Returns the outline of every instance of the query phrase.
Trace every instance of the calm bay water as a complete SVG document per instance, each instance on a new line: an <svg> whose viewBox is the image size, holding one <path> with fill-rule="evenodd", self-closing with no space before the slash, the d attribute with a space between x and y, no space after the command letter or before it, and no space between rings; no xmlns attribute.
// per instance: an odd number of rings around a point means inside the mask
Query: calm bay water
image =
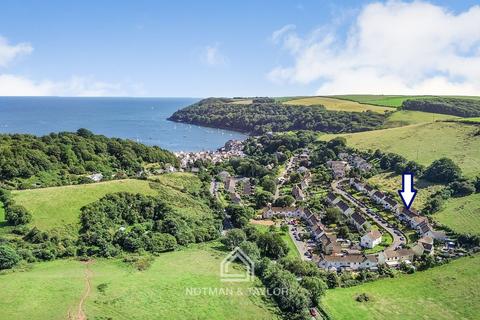
<svg viewBox="0 0 480 320"><path fill-rule="evenodd" d="M129 139L149 145L156 145L172 151L189 151L212 150L222 146L228 139L244 139L244 135L240 133L171 122L166 120L173 112L197 101L199 99L187 98L74 98L52 97L0 97L0 133L27 133L37 135L44 135L52 132L67 131L75 131L80 128L86 128L97 134L102 134L109 137L116 137Z"/></svg>

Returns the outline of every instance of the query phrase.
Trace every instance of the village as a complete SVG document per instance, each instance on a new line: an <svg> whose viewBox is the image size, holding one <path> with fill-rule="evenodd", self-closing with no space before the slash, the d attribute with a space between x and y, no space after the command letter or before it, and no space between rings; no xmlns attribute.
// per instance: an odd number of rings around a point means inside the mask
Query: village
<svg viewBox="0 0 480 320"><path fill-rule="evenodd" d="M340 160L326 162L334 178L324 198L324 203L328 211L337 211L355 234L355 240L342 238L338 227L334 224L327 225L323 223L326 212L315 212L304 205L311 194L309 188L312 183L312 172L305 165L309 163L309 150L305 148L290 158L278 176L274 201L286 192L296 200L289 206L273 206L270 202L254 220L287 225L291 237L303 260L314 261L320 268L331 271L377 270L380 264L396 268L402 265L411 266L414 259L426 255L434 256L438 249L444 254L454 254L455 244L447 236L445 232L436 230L426 217L412 208L407 209L391 195L378 190L356 177L351 177L350 172L352 167L361 172L368 172L373 166L358 155L343 153L339 154ZM225 170L218 174L218 181L212 179L210 192L218 197L219 190L228 195L227 199L233 204L240 204L255 193L255 186L250 178L233 176ZM241 142L209 154L216 159L228 159L231 154L242 154ZM286 188L291 174L300 175L301 180ZM190 161L194 159L183 156Z"/></svg>

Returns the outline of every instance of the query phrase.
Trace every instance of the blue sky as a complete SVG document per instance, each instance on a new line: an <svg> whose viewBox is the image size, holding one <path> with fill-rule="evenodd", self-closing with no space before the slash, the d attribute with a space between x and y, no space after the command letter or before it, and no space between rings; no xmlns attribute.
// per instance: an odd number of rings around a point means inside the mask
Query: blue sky
<svg viewBox="0 0 480 320"><path fill-rule="evenodd" d="M270 95L275 96L350 93L387 93L480 94L480 9L474 1L390 2L355 1L80 1L1 1L0 14L0 95L56 95L79 96L117 95L126 96L239 96Z"/></svg>

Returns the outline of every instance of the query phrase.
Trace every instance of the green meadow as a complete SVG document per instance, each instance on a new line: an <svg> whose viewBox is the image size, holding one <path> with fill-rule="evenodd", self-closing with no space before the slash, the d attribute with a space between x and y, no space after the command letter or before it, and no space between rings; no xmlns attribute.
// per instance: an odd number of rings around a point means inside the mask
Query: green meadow
<svg viewBox="0 0 480 320"><path fill-rule="evenodd" d="M433 218L440 223L450 228L459 233L466 233L480 235L480 192L469 196L458 198L449 198L440 211L434 214Z"/></svg>
<svg viewBox="0 0 480 320"><path fill-rule="evenodd" d="M401 275L397 277L379 280L352 287L329 290L322 301L324 308L333 320L347 320L354 319L358 320L383 319L401 320L432 319L477 319L480 312L480 288L478 284L480 280L480 255L472 256L453 261L448 264L410 275ZM357 302L356 297L364 292L371 299L366 302Z"/></svg>
<svg viewBox="0 0 480 320"><path fill-rule="evenodd" d="M361 103L390 107L396 107L394 108L400 107L405 100L414 98L425 97L429 96L413 96L391 95L338 95L333 97L340 99L355 101Z"/></svg>
<svg viewBox="0 0 480 320"><path fill-rule="evenodd" d="M179 251L164 253L155 259L147 270L141 271L117 259L97 259L88 264L91 289L89 294L85 295L87 283L85 263L72 260L61 260L34 264L29 270L0 275L0 319L76 319L80 300L85 296L85 301L83 309L88 319L277 319L277 310L260 295L249 294L254 287L260 293L262 288L259 281L251 282L222 282L219 277L220 263L227 253L216 248L218 242L196 246ZM233 294L202 293L203 288L215 288L232 290ZM199 288L195 292L188 288ZM241 270L239 266L234 267Z"/></svg>
<svg viewBox="0 0 480 320"><path fill-rule="evenodd" d="M342 136L346 138L349 146L364 150L374 150L379 149L385 152L391 152L399 154L410 160L416 161L423 165L427 166L437 159L444 157L450 158L458 164L462 170L465 176L472 178L480 173L480 140L475 134L479 131L476 126L452 122L436 122L432 123L424 123L402 127L349 134L343 134L335 135L329 134L321 135L320 139L325 140L329 140L337 136Z"/></svg>
<svg viewBox="0 0 480 320"><path fill-rule="evenodd" d="M291 100L283 102L284 104L301 105L323 105L326 109L331 110L337 111L358 112L371 111L380 113L384 113L386 111L392 111L396 109L390 108L377 106L360 103L354 101L337 99L329 97L306 97L308 98L303 98Z"/></svg>
<svg viewBox="0 0 480 320"><path fill-rule="evenodd" d="M133 179L117 180L90 184L23 190L12 192L15 202L26 207L32 213L33 219L32 224L42 230L65 226L72 226L76 229L81 208L86 205L99 199L109 193L122 192L140 193L146 195L159 196L170 204L174 209L189 214L197 215L209 211L207 206L186 192L200 189L201 183L197 177L191 174L175 173L156 177L149 181Z"/></svg>
<svg viewBox="0 0 480 320"><path fill-rule="evenodd" d="M388 117L384 127L389 128L417 124L440 121L448 120L459 119L459 117L448 115L432 113L417 111L404 110L400 110L393 113Z"/></svg>

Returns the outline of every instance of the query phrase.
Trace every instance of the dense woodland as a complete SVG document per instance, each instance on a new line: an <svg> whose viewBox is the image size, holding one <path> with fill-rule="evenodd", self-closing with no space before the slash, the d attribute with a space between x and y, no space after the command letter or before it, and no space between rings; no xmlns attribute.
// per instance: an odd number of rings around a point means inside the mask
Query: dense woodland
<svg viewBox="0 0 480 320"><path fill-rule="evenodd" d="M180 122L257 134L273 131L310 130L335 133L346 132L356 132L370 130L382 125L386 119L386 115L367 111L362 113L354 112L328 111L322 106L294 106L271 102L247 104L231 104L228 100L210 98L201 101L174 113L168 120Z"/></svg>
<svg viewBox="0 0 480 320"><path fill-rule="evenodd" d="M463 117L476 117L480 116L480 100L474 99L468 99L444 97L432 97L419 99L421 98L403 101L402 109L445 114Z"/></svg>
<svg viewBox="0 0 480 320"><path fill-rule="evenodd" d="M147 163L171 164L176 165L178 161L172 153L157 147L150 147L133 141L96 135L85 129L79 129L76 133L60 132L40 137L24 134L8 134L0 135L0 181L9 182L13 187L26 188L32 187L32 183L25 180L36 176L49 181L41 184L43 186L58 185L85 182L85 175L89 173L102 173L107 178L120 172L124 175L133 175L142 170L142 164Z"/></svg>

